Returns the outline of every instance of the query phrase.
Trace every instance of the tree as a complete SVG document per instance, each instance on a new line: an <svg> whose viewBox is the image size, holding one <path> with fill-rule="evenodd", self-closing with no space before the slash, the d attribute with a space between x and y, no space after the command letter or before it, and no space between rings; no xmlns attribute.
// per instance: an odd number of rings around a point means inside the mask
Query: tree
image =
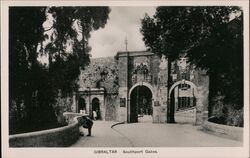
<svg viewBox="0 0 250 158"><path fill-rule="evenodd" d="M53 16L54 20L52 27L54 31L51 37L50 43L45 47L45 53L49 53L49 57L50 73L52 78L54 77L53 81L53 85L58 87L56 89L61 89L65 92L71 92L73 87L75 89L77 88L75 80L78 76L80 72L80 68L82 68L89 63L89 52L91 49L88 45L88 40L90 37L90 33L91 31L99 29L100 27L104 27L107 22L108 16L110 9L107 7L52 7L47 11ZM70 43L72 47L72 53L69 53L66 45ZM67 80L62 80L63 77ZM72 80L74 82L68 82ZM57 76L54 75L56 72Z"/></svg>
<svg viewBox="0 0 250 158"><path fill-rule="evenodd" d="M63 96L67 95L71 95L72 91L77 91L78 86L76 78L77 79L80 73L80 69L84 69L84 68L89 62L89 52L91 49L88 44L88 40L90 37L90 32L98 29L105 26L107 22L108 16L110 9L107 7L53 7L48 9L48 13L52 14L54 22L51 27L53 31L52 35L50 36L50 40L49 44L45 46L44 53L47 53L49 56L49 72L53 89L57 90L61 90ZM67 49L70 44L71 49Z"/></svg>
<svg viewBox="0 0 250 158"><path fill-rule="evenodd" d="M9 39L10 50L10 109L15 109L15 104L17 107L17 119L18 123L14 125L10 122L10 129L21 122L20 126L29 124L27 128L37 129L41 126L49 123L56 124L55 111L53 108L57 98L59 89L63 94L68 94L77 89L76 81L81 69L83 69L89 62L89 54L90 48L88 45L88 40L90 36L90 32L105 26L110 11L109 7L24 7L10 7L10 41ZM53 15L53 23L51 28L45 30L43 26L49 13ZM49 62L48 66L42 65L38 60L38 55L48 54L49 58ZM26 114L22 114L22 105ZM49 31L53 32L50 34L45 34ZM21 120L21 114L24 118Z"/></svg>
<svg viewBox="0 0 250 158"><path fill-rule="evenodd" d="M178 58L179 54L185 53L191 63L202 69L206 69L210 77L210 99L215 96L218 91L221 91L226 96L224 101L228 101L236 104L242 106L241 101L243 101L242 97L235 99L239 93L242 96L243 89L242 84L243 77L242 73L243 69L242 65L243 61L243 53L242 46L243 42L242 33L242 15L237 19L238 23L236 32L235 32L228 28L231 16L237 14L242 14L241 8L233 6L223 7L217 6L219 7L157 7L155 15L152 18L146 15L142 21L142 26L141 31L146 46L159 55L166 55L169 60L169 69L171 61L172 61ZM235 87L235 85L238 85L236 92L228 91L229 88ZM173 123L174 119L172 114L167 120ZM170 79L168 85L170 87L172 83ZM173 110L172 108L167 111ZM168 78L171 79L170 75Z"/></svg>
<svg viewBox="0 0 250 158"><path fill-rule="evenodd" d="M21 113L21 105L24 104L27 106L27 109L30 109L32 100L30 99L32 95L36 80L35 77L38 75L35 75L38 64L36 60L37 56L36 49L39 43L44 40L43 31L44 31L42 25L46 19L44 7L33 7L35 8L27 7L10 7L9 14L9 60L10 58L9 65L10 71L9 75L10 79L10 109L14 109L12 102L14 101L16 105L17 112L15 120L19 120L19 121L24 119L24 114ZM11 128L13 123L10 119L10 126Z"/></svg>

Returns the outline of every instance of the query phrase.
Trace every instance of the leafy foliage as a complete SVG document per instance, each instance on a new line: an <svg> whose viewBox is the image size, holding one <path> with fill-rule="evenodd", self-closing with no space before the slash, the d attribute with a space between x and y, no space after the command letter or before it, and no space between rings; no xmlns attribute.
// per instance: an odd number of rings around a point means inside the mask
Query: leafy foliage
<svg viewBox="0 0 250 158"><path fill-rule="evenodd" d="M10 107L12 113L10 115L10 133L23 132L31 130L35 130L48 127L53 127L57 124L57 120L56 116L62 113L55 111L60 105L56 104L59 92L62 92L63 96L70 95L77 88L77 84L76 80L81 71L89 62L89 54L90 48L88 45L88 40L90 36L90 32L105 26L110 10L108 7L11 7L9 11L10 27L9 43L10 49ZM41 64L38 60L38 56L48 54L49 61L48 66ZM43 25L46 21L49 14L52 14L52 24L51 28L45 30ZM51 33L46 33L51 30Z"/></svg>
<svg viewBox="0 0 250 158"><path fill-rule="evenodd" d="M200 68L205 69L210 76L210 115L213 114L212 110L216 103L212 101L213 98L219 95L223 96L223 103L232 105L235 111L236 110L242 109L243 105L243 14L241 8L236 6L219 6L215 7L157 7L156 13L152 18L147 15L142 20L142 25L141 32L143 35L143 39L147 47L159 55L166 55L170 62L178 58L180 54L186 54L190 62ZM232 21L231 18L235 15L237 15ZM173 83L169 80L169 86Z"/></svg>
<svg viewBox="0 0 250 158"><path fill-rule="evenodd" d="M34 111L39 109L42 111L44 111L46 107L42 106L38 107L34 101L32 96L35 94L37 89L44 85L40 80L46 78L42 72L46 73L44 69L39 64L36 59L37 57L36 49L39 43L44 40L43 31L44 31L42 25L46 19L45 8L37 7L32 8L28 7L11 7L9 11L9 17L10 21L9 26L10 33L9 40L9 55L10 63L9 67L10 69L9 73L10 81L10 108L11 110L13 105L16 110L16 116L10 116L10 132L17 132L14 130L21 130L36 118L31 119L34 113ZM37 115L35 116L39 118L37 122L41 124L41 120L43 120L44 116ZM42 94L39 98L39 100L42 99ZM31 130L35 127L30 126ZM46 116L49 117L53 120L50 116Z"/></svg>
<svg viewBox="0 0 250 158"><path fill-rule="evenodd" d="M141 32L143 35L143 39L146 45L154 52L160 55L164 54L168 57L175 59L178 58L180 53L187 53L191 52L192 48L198 46L206 39L210 38L214 33L215 29L217 29L218 25L224 24L228 22L230 13L238 11L240 9L237 7L157 7L156 13L152 18L147 15L142 20L142 25Z"/></svg>
<svg viewBox="0 0 250 158"><path fill-rule="evenodd" d="M51 41L45 48L45 53L49 53L49 61L52 77L54 73L58 76L54 76L54 81L53 85L59 85L55 88L59 88L63 90L63 92L70 92L72 88L76 89L77 87L75 80L78 76L80 72L79 68L83 69L90 62L88 53L91 49L88 45L88 40L90 37L90 33L91 31L99 29L100 27L104 27L107 21L110 10L108 7L52 7L47 11L53 16L54 20L52 27L54 31L51 36ZM71 44L72 50L67 49L68 44ZM62 77L66 80L61 80ZM70 50L73 53L69 53ZM74 82L68 82L72 80Z"/></svg>

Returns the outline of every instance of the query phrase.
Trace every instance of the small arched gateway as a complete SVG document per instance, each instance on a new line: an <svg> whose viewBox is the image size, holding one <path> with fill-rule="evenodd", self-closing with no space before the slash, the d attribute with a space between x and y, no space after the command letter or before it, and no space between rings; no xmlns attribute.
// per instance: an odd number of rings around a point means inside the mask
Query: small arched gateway
<svg viewBox="0 0 250 158"><path fill-rule="evenodd" d="M97 118L95 119L100 119L101 118L100 109L100 102L98 98L94 98L92 101L92 114L94 110L95 111L97 115Z"/></svg>
<svg viewBox="0 0 250 158"><path fill-rule="evenodd" d="M80 110L85 110L84 112L92 118L93 112L94 109L97 113L98 120L99 119L104 119L106 110L105 109L105 92L104 88L92 88L86 87L88 88L80 89L78 92L75 97L75 103L73 103L72 110L72 111L80 113ZM74 105L77 105L75 108Z"/></svg>
<svg viewBox="0 0 250 158"><path fill-rule="evenodd" d="M78 113L79 113L83 111L87 112L86 111L86 103L85 99L81 97L80 99L79 97L78 106Z"/></svg>
<svg viewBox="0 0 250 158"><path fill-rule="evenodd" d="M173 119L169 122L186 123L191 123L195 124L196 122L196 107L199 98L196 97L198 97L197 86L193 83L189 81L185 80L181 80L183 81L179 81L172 85L169 91L169 97L168 95L169 105L169 112L168 112L171 117L170 119Z"/></svg>

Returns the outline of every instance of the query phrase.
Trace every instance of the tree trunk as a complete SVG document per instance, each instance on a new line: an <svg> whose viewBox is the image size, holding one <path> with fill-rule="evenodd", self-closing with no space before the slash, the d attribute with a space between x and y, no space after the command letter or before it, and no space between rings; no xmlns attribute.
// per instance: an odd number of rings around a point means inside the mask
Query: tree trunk
<svg viewBox="0 0 250 158"><path fill-rule="evenodd" d="M173 108L175 108L173 102L171 100L172 96L171 94L170 98L168 98L167 113L167 123L175 123L174 113L175 109ZM167 69L168 73L168 93L170 89L173 84L172 78L171 75L171 64L173 60L171 59L173 58L168 57L168 71Z"/></svg>
<svg viewBox="0 0 250 158"><path fill-rule="evenodd" d="M217 78L218 72L214 71L210 73L209 74L209 97L208 104L209 102L208 107L208 117L210 117L214 114L213 113L214 102L212 101L215 96L217 96L218 89L215 88L218 86L218 82Z"/></svg>

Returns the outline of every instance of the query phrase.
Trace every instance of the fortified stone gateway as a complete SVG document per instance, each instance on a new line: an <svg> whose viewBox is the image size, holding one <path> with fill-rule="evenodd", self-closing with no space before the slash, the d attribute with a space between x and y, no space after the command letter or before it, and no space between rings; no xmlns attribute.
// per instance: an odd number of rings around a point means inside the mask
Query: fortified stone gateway
<svg viewBox="0 0 250 158"><path fill-rule="evenodd" d="M114 120L122 122L124 121L129 123L138 122L138 117L145 115L152 115L152 123L167 123L167 109L173 109L176 122L188 122L196 124L201 124L207 117L209 78L203 70L196 69L194 65L190 65L184 55L180 56L179 59L171 63L171 72L168 71L168 59L164 56L160 58L152 52L146 51L136 51L130 52L118 52L116 58L106 58L92 59L92 64L83 71L80 76L79 81L80 89L74 96L73 100L72 111L79 112L82 110L91 115L93 111L97 112L98 119L107 120ZM168 86L168 73L170 73L173 83L171 87Z"/></svg>

